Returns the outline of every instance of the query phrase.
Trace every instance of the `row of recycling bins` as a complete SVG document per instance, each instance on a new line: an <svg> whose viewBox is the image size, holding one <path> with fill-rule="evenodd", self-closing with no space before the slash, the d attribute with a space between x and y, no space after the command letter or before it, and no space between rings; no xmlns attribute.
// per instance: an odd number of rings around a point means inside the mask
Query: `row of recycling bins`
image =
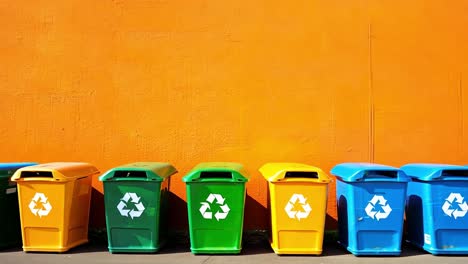
<svg viewBox="0 0 468 264"><path fill-rule="evenodd" d="M338 215L339 243L356 255L400 255L404 219L406 216L406 239L413 244L433 254L468 254L468 203L468 167L452 165L430 164L409 164L400 168L368 163L344 163L335 166L330 172L337 177L336 192ZM23 251L63 252L88 241L88 226L92 177L100 173L95 167L86 163L60 163L43 164L25 163L0 163L0 248L23 242ZM167 236L168 197L170 185L170 177L178 171L169 163L139 162L114 168L98 178L103 182L109 252L156 252L165 243ZM303 164L291 163L268 163L260 168L260 172L268 182L269 206L271 214L271 245L276 254L321 254L325 222L329 177L319 168ZM191 251L195 254L240 254L241 246L246 191L245 184L249 178L242 165L237 163L203 163L198 165L182 179L186 184Z"/></svg>

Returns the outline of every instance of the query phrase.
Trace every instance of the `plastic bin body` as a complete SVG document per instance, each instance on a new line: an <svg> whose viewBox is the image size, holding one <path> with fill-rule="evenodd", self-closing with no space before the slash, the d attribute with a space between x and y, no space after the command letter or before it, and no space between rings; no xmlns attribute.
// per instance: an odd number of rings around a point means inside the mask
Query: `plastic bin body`
<svg viewBox="0 0 468 264"><path fill-rule="evenodd" d="M400 255L403 229L405 202L408 178L402 171L396 168L382 165L367 163L346 163L335 166L330 173L337 176L336 194L338 215L339 243L354 255Z"/></svg>
<svg viewBox="0 0 468 264"><path fill-rule="evenodd" d="M88 242L88 229L91 188L91 177L99 172L94 166L86 163L58 162L56 163L49 163L23 168L16 171L12 179L18 183L18 193L23 246L23 251L64 252L75 246Z"/></svg>
<svg viewBox="0 0 468 264"><path fill-rule="evenodd" d="M268 163L260 168L260 172L268 182L269 194L269 204L271 215L271 232L270 243L272 248L276 254L321 254L323 249L323 241L326 212L328 184L330 181L329 177L320 169L309 165L293 163Z"/></svg>
<svg viewBox="0 0 468 264"><path fill-rule="evenodd" d="M111 253L133 253L156 252L164 245L167 239L167 227L168 205L170 182L170 176L177 172L173 166L167 163L149 162L139 162L125 165L112 169L99 178L104 184L104 195L108 243L108 248Z"/></svg>
<svg viewBox="0 0 468 264"><path fill-rule="evenodd" d="M189 226L191 249L192 253L197 254L235 254L240 253L241 249L244 213L245 196L246 194L245 183L249 180L241 164L235 163L202 163L198 165L182 179L186 183Z"/></svg>
<svg viewBox="0 0 468 264"><path fill-rule="evenodd" d="M468 195L468 168L460 166L436 164L409 164L401 167L413 180L408 186L406 212L406 220L407 224L406 233L406 239L411 243L435 255L442 254L468 254L468 207L467 203Z"/></svg>
<svg viewBox="0 0 468 264"><path fill-rule="evenodd" d="M35 165L37 163L0 163L0 211L3 212L0 217L0 248L4 248L19 245L21 244L21 233L19 212L18 203L17 186L16 182L10 181L11 177L16 170L23 167Z"/></svg>

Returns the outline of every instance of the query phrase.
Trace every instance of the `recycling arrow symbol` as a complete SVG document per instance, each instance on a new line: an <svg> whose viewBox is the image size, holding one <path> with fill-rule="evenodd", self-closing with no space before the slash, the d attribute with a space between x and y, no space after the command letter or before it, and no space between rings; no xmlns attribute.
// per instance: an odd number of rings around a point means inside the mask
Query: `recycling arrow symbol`
<svg viewBox="0 0 468 264"><path fill-rule="evenodd" d="M144 211L146 209L145 208L142 202L140 201L141 197L140 197L135 193L125 193L125 194L117 206L117 208L121 215L127 217L131 217L131 219L140 217ZM130 202L134 204L134 209L128 209L127 205Z"/></svg>
<svg viewBox="0 0 468 264"><path fill-rule="evenodd" d="M375 219L378 221L381 219L386 219L390 214L392 210L392 209L385 199L384 196L380 195L374 195L372 199L370 200L365 209L366 214L373 219ZM375 208L378 203L381 207L381 210L375 210Z"/></svg>
<svg viewBox="0 0 468 264"><path fill-rule="evenodd" d="M450 195L445 199L445 203L443 204L442 209L447 216L454 217L454 219L460 218L465 216L468 210L468 205L465 200L464 202L464 197L462 197L460 193L450 193ZM455 207L454 203L455 202L459 205Z"/></svg>
<svg viewBox="0 0 468 264"><path fill-rule="evenodd" d="M39 193L37 192L32 199L28 206L30 210L35 216L39 216L40 218L43 216L47 216L50 212L52 209L52 207L50 203L44 193ZM39 210L37 207L38 203L42 203L42 206Z"/></svg>
<svg viewBox="0 0 468 264"><path fill-rule="evenodd" d="M217 211L214 215L214 216L218 222L221 219L226 219L228 215L230 210L229 206L225 203L225 199L222 195L210 193L206 200L206 202L201 202L201 206L199 210L201 214L204 219L213 219L213 214L211 210L211 206L215 200L217 205L218 204L221 210L222 211L218 210Z"/></svg>
<svg viewBox="0 0 468 264"><path fill-rule="evenodd" d="M309 203L306 202L306 198L301 194L293 194L284 209L288 216L292 219L297 218L297 220L299 220L307 218L312 210L312 209L309 204ZM294 205L299 202L299 203L302 207L302 211L296 210L294 210Z"/></svg>

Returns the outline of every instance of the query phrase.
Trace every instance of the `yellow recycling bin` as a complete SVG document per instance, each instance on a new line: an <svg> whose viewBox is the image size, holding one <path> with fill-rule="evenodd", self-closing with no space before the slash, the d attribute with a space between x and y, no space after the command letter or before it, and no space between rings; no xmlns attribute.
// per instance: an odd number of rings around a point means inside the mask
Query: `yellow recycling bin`
<svg viewBox="0 0 468 264"><path fill-rule="evenodd" d="M88 226L91 191L91 177L99 172L95 167L86 163L58 162L27 167L17 170L11 179L17 182L23 246L23 251L60 252L64 252L75 246L88 242Z"/></svg>
<svg viewBox="0 0 468 264"><path fill-rule="evenodd" d="M269 206L271 210L271 229L272 229L270 241L272 249L278 254L313 254L318 255L322 253L323 238L326 212L328 184L330 181L329 177L320 169L309 165L294 163L267 163L259 169L261 173L268 182L269 188Z"/></svg>

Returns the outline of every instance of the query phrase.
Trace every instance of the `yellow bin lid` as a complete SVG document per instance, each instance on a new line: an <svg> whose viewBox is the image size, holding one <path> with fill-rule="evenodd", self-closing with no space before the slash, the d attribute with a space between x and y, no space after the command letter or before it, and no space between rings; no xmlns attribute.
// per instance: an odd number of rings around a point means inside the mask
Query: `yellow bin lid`
<svg viewBox="0 0 468 264"><path fill-rule="evenodd" d="M46 163L38 165L26 167L20 169L15 172L11 179L13 181L67 181L75 179L93 175L99 173L99 170L94 166L88 163L78 162L56 162L52 163Z"/></svg>
<svg viewBox="0 0 468 264"><path fill-rule="evenodd" d="M263 165L259 170L267 181L272 182L286 181L297 182L305 182L328 183L331 181L328 175L319 168L312 166L304 164L298 163L268 163Z"/></svg>

